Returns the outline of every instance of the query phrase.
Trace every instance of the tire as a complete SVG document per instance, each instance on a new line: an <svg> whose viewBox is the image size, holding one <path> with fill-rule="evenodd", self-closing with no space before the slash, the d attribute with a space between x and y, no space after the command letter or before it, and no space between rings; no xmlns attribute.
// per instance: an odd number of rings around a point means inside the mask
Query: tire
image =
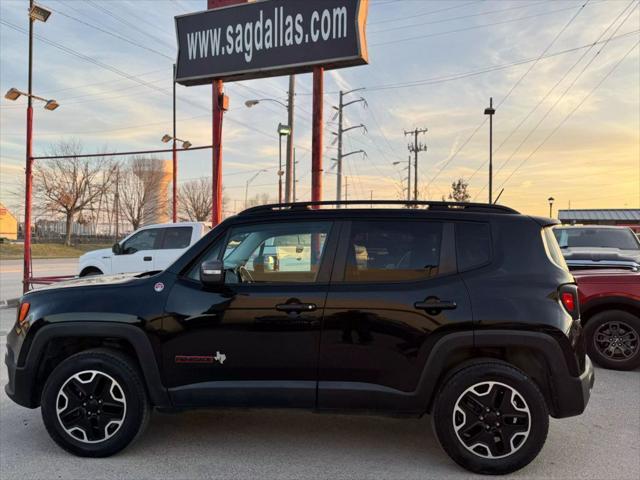
<svg viewBox="0 0 640 480"><path fill-rule="evenodd" d="M96 276L103 275L103 273L100 269L93 267L89 267L85 269L80 273L79 277L83 277Z"/></svg>
<svg viewBox="0 0 640 480"><path fill-rule="evenodd" d="M598 313L588 320L585 327L585 339L587 346L587 351L591 359L603 368L622 370L631 370L640 366L640 318L628 312L620 310L609 310Z"/></svg>
<svg viewBox="0 0 640 480"><path fill-rule="evenodd" d="M86 457L105 457L115 454L127 446L141 434L146 426L150 415L150 408L142 378L133 362L126 356L116 351L101 349L95 349L78 353L68 358L57 366L46 381L41 398L41 411L44 423L51 438L64 449L76 455Z"/></svg>
<svg viewBox="0 0 640 480"><path fill-rule="evenodd" d="M437 437L443 449L459 465L472 472L484 474L507 474L522 468L528 464L538 455L546 440L549 422L547 404L537 385L522 371L506 363L496 361L477 363L461 369L448 377L437 395L433 411L432 422ZM490 412L486 412L487 405L490 405ZM506 427L513 420L514 425Z"/></svg>

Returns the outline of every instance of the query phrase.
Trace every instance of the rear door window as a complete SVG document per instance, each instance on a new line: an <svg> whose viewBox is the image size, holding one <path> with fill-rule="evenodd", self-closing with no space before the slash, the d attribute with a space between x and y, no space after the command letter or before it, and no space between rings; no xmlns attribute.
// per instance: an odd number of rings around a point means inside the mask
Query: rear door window
<svg viewBox="0 0 640 480"><path fill-rule="evenodd" d="M557 239L552 227L543 228L542 235L543 240L545 248L547 255L552 262L564 270L568 270L568 268Z"/></svg>
<svg viewBox="0 0 640 480"><path fill-rule="evenodd" d="M443 224L439 222L419 221L354 221L351 227L345 269L344 280L350 282L387 282L412 281L434 277L439 273Z"/></svg>
<svg viewBox="0 0 640 480"><path fill-rule="evenodd" d="M489 225L485 223L460 222L455 224L456 236L456 251L458 270L463 271L469 270L486 264L490 261L491 255L491 239Z"/></svg>
<svg viewBox="0 0 640 480"><path fill-rule="evenodd" d="M191 243L192 231L192 227L188 226L183 226L181 227L170 227L164 229L164 236L162 249L183 249L188 247Z"/></svg>

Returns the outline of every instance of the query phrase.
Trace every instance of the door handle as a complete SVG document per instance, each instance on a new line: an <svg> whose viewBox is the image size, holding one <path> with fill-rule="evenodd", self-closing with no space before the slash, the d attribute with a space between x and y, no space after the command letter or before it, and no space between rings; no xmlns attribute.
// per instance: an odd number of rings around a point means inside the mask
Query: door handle
<svg viewBox="0 0 640 480"><path fill-rule="evenodd" d="M441 300L437 298L431 297L425 301L417 302L413 305L417 309L424 310L428 312L433 314L438 313L443 310L452 310L457 308L457 305L455 301Z"/></svg>
<svg viewBox="0 0 640 480"><path fill-rule="evenodd" d="M152 261L152 257L150 256L145 256L144 258L143 256L143 261Z"/></svg>
<svg viewBox="0 0 640 480"><path fill-rule="evenodd" d="M291 312L295 312L299 313L304 311L305 312L315 311L318 307L314 304L308 303L287 303L283 304L278 304L275 306L276 310L289 313Z"/></svg>

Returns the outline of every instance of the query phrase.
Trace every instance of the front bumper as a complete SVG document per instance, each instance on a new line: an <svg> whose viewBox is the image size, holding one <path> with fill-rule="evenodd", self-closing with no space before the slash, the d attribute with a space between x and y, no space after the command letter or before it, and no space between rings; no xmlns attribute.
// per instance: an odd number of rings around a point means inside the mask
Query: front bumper
<svg viewBox="0 0 640 480"><path fill-rule="evenodd" d="M5 362L8 374L8 381L5 387L6 394L16 403L22 406L30 408L38 408L38 402L33 399L31 394L32 392L33 378L31 373L25 369L17 366L17 359L12 349L8 345L5 357Z"/></svg>
<svg viewBox="0 0 640 480"><path fill-rule="evenodd" d="M584 412L589 401L595 378L593 365L589 357L585 355L585 366L581 375L577 377L558 375L564 378L556 378L555 387L555 411L553 415L556 418L564 418L578 415Z"/></svg>

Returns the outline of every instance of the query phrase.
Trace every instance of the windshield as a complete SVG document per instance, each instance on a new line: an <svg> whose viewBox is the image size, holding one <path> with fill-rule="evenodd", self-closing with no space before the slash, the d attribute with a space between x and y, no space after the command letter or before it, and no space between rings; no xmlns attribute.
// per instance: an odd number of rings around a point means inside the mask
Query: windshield
<svg viewBox="0 0 640 480"><path fill-rule="evenodd" d="M630 229L596 228L555 228L554 233L561 248L581 247L604 248L614 248L626 250L640 250L640 243Z"/></svg>

